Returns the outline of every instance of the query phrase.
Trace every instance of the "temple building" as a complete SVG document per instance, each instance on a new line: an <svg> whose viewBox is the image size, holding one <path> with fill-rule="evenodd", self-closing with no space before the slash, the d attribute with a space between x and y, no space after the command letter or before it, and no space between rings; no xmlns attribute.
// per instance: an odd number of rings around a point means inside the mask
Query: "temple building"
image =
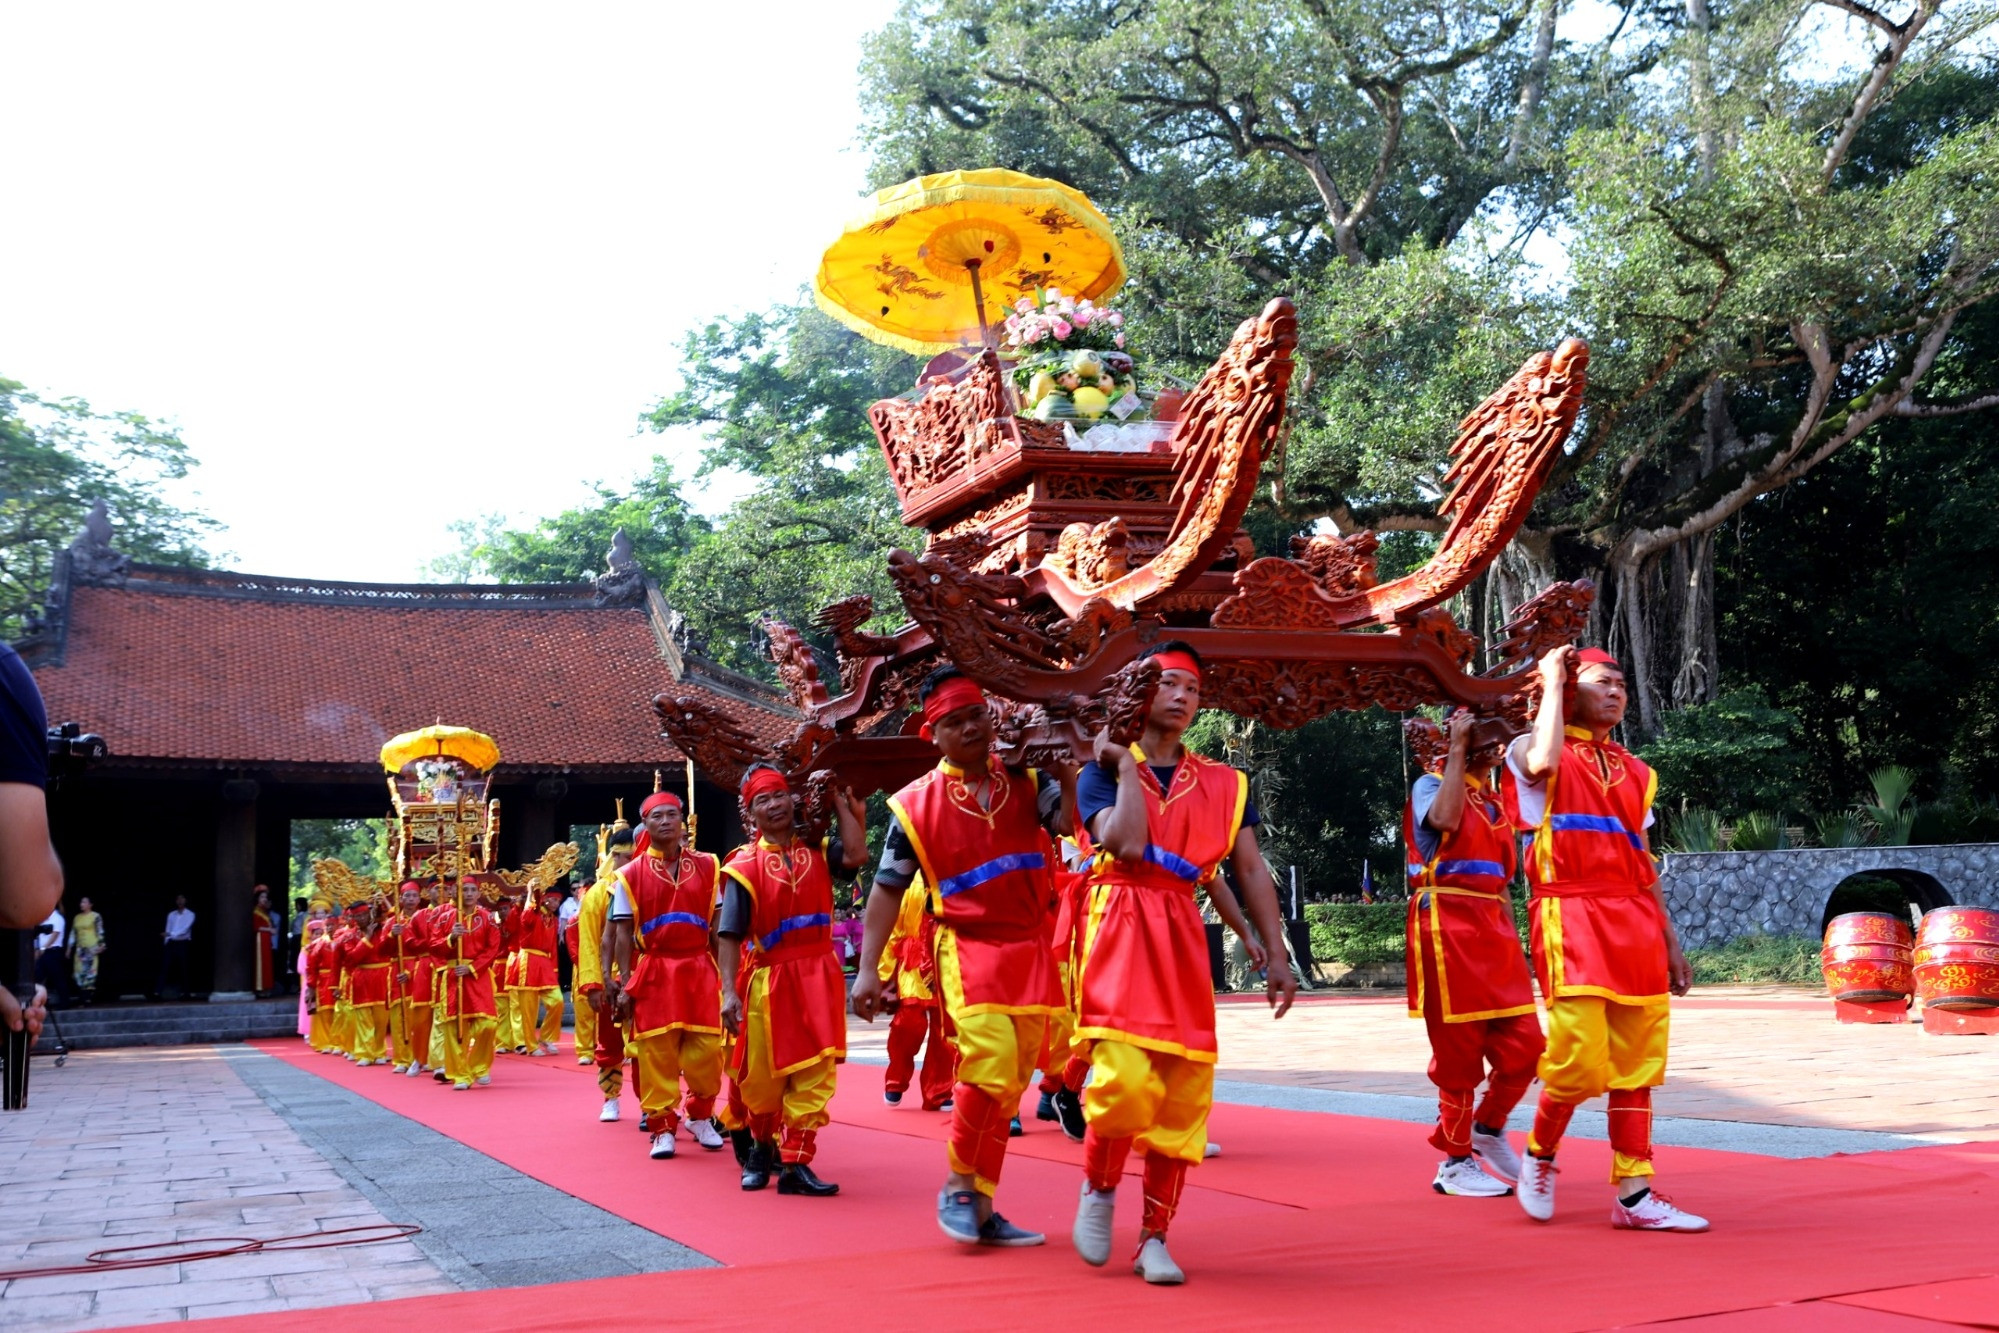
<svg viewBox="0 0 1999 1333"><path fill-rule="evenodd" d="M691 654L677 618L618 535L607 572L586 583L546 585L353 583L137 564L112 549L102 512L59 559L43 616L17 645L43 692L51 727L72 723L104 740L108 754L57 780L50 801L53 836L67 872L66 912L87 895L107 922L103 996L152 991L160 968L164 917L180 894L197 915L190 972L193 993L249 990L254 886L269 885L277 902L290 878L291 820L384 817L390 803L377 751L389 736L441 721L492 734L503 753L491 791L500 800L501 865L521 865L577 827L609 822L619 796L632 816L660 770L673 790L685 788L685 757L661 734L650 700L663 690L705 698L763 742L787 737L798 717L782 693ZM735 794L696 780L700 846L723 853L740 839Z"/></svg>

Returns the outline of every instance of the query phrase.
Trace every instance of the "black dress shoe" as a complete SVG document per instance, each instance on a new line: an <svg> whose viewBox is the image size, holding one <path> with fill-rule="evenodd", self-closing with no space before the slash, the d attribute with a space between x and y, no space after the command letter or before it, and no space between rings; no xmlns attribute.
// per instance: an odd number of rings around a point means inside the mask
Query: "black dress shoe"
<svg viewBox="0 0 1999 1333"><path fill-rule="evenodd" d="M1016 1115L1010 1119L1009 1137L1021 1137L1024 1133L1024 1128L1020 1117Z"/></svg>
<svg viewBox="0 0 1999 1333"><path fill-rule="evenodd" d="M771 1172L777 1156L774 1145L752 1142L742 1168L740 1187L746 1191L760 1191L768 1185ZM784 1186L780 1181L780 1192Z"/></svg>
<svg viewBox="0 0 1999 1333"><path fill-rule="evenodd" d="M782 1166L777 1188L780 1194L804 1195L814 1197L825 1197L837 1194L839 1190L838 1184L824 1181L817 1177L808 1164L793 1163Z"/></svg>
<svg viewBox="0 0 1999 1333"><path fill-rule="evenodd" d="M729 1136L735 1157L740 1167L747 1167L754 1140L750 1132L746 1129L729 1130Z"/></svg>
<svg viewBox="0 0 1999 1333"><path fill-rule="evenodd" d="M1037 1120L1046 1121L1059 1121L1059 1116L1054 1106L1053 1094L1045 1092L1040 1095L1037 1107L1036 1114Z"/></svg>

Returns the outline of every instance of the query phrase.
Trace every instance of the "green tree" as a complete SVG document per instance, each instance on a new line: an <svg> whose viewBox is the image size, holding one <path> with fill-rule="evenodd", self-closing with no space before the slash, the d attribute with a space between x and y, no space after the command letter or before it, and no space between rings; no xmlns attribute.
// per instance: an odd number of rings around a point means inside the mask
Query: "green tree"
<svg viewBox="0 0 1999 1333"><path fill-rule="evenodd" d="M28 391L18 383L0 377L0 641L20 637L46 595L56 555L77 535L92 504L101 499L109 508L117 549L137 560L154 563L202 566L209 559L201 544L220 525L203 514L175 505L162 495L162 483L183 478L195 463L175 429L132 411L103 412L79 398L48 399Z"/></svg>
<svg viewBox="0 0 1999 1333"><path fill-rule="evenodd" d="M1641 751L1641 757L1657 771L1661 801L1669 806L1699 806L1731 820L1755 811L1774 811L1796 817L1826 804L1807 782L1805 757L1797 742L1798 722L1791 714L1771 706L1760 685L1729 691L1711 703L1695 705L1667 715L1662 732Z"/></svg>
<svg viewBox="0 0 1999 1333"><path fill-rule="evenodd" d="M313 862L324 859L340 860L359 875L380 880L391 878L391 863L384 843L385 821L381 819L299 819L290 821L290 852L289 865L290 899L309 898L314 891Z"/></svg>
<svg viewBox="0 0 1999 1333"><path fill-rule="evenodd" d="M600 482L593 487L595 500L540 520L527 530L509 529L496 517L455 522L450 528L460 538L460 550L432 562L431 573L457 582L484 578L509 583L558 583L583 581L603 572L614 534L625 531L637 559L657 581L670 581L679 564L710 530L708 521L693 511L682 495L670 462L656 456L648 473L624 489Z"/></svg>

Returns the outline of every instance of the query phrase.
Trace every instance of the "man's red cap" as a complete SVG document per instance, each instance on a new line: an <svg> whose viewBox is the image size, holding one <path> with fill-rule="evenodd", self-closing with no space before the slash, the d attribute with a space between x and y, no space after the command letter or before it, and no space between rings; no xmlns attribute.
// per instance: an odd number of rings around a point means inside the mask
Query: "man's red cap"
<svg viewBox="0 0 1999 1333"><path fill-rule="evenodd" d="M781 773L771 768L760 768L752 771L745 776L740 789L740 800L746 806L752 804L759 796L770 793L789 793L789 784Z"/></svg>
<svg viewBox="0 0 1999 1333"><path fill-rule="evenodd" d="M683 809L683 803L677 795L671 792L661 791L652 794L643 801L640 807L641 818L652 810L663 806L670 806L676 809Z"/></svg>
<svg viewBox="0 0 1999 1333"><path fill-rule="evenodd" d="M1601 649L1595 648L1584 648L1577 652L1575 660L1578 670L1585 665L1604 665L1621 669L1621 665L1616 657Z"/></svg>

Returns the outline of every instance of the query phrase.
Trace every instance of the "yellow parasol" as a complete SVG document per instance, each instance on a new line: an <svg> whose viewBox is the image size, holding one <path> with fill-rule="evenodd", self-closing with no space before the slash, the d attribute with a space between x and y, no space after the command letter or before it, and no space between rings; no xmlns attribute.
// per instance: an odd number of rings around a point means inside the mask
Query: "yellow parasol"
<svg viewBox="0 0 1999 1333"><path fill-rule="evenodd" d="M489 736L466 728L439 724L396 736L382 746L380 757L386 772L396 774L411 760L439 755L455 757L481 773L494 768L501 759L496 742Z"/></svg>
<svg viewBox="0 0 1999 1333"><path fill-rule="evenodd" d="M974 334L989 341L987 301L1003 306L1039 289L1056 288L1071 296L1097 298L1117 288L1127 275L1121 249L1107 219L1083 194L1061 183L999 168L930 174L880 192L825 253L813 283L815 300L828 314L872 340L925 356L960 346Z"/></svg>

